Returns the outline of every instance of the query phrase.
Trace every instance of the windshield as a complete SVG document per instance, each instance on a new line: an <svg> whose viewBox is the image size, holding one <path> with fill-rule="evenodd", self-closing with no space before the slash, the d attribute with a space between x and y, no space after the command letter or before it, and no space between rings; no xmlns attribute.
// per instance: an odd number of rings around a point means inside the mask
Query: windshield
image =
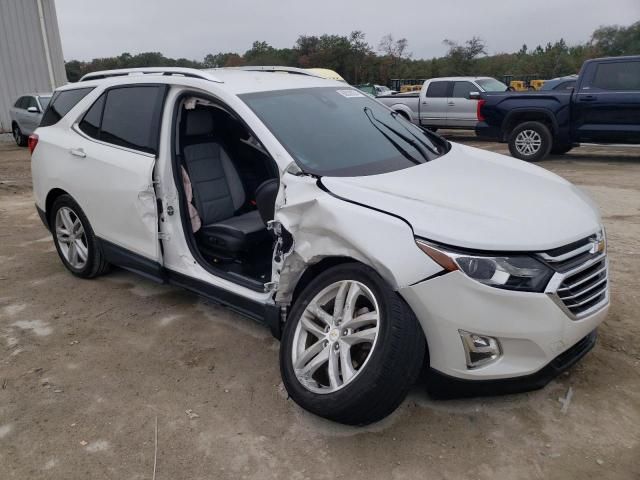
<svg viewBox="0 0 640 480"><path fill-rule="evenodd" d="M323 87L252 93L239 96L250 107L292 156L303 171L320 176L361 176L385 173L399 170L423 163L438 157L448 150L448 143L439 137L426 132L400 117L378 102L359 91L352 88Z"/></svg>
<svg viewBox="0 0 640 480"><path fill-rule="evenodd" d="M507 85L495 79L491 78L492 79L481 79L475 81L485 92L503 92L508 90Z"/></svg>
<svg viewBox="0 0 640 480"><path fill-rule="evenodd" d="M51 96L40 96L39 99L43 112L47 107L51 99Z"/></svg>

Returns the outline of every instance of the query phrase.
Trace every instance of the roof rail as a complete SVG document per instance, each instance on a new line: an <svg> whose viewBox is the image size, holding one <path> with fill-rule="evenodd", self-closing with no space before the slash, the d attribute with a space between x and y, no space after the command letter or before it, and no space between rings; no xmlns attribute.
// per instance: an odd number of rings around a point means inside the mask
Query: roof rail
<svg viewBox="0 0 640 480"><path fill-rule="evenodd" d="M169 76L173 75L201 79L221 83L223 82L205 70L200 70L192 68L170 67L147 67L143 68L135 68L119 69L99 71L89 73L80 78L79 82L91 80L103 79L112 77L133 75L154 74L159 74Z"/></svg>
<svg viewBox="0 0 640 480"><path fill-rule="evenodd" d="M236 70L253 71L276 72L285 72L289 73L315 77L320 78L324 78L317 74L308 70L300 68L295 67L281 66L242 66L238 67L224 67L221 69ZM210 71L215 71L215 69L211 69Z"/></svg>

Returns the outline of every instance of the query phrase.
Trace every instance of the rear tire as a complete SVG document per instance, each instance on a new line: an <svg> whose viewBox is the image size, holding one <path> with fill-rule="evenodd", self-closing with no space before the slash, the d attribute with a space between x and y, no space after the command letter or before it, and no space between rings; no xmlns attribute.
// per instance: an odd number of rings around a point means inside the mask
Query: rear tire
<svg viewBox="0 0 640 480"><path fill-rule="evenodd" d="M536 162L542 160L549 154L553 143L553 138L551 133L546 125L537 121L529 121L520 124L515 127L509 135L508 144L511 155L516 158L531 162Z"/></svg>
<svg viewBox="0 0 640 480"><path fill-rule="evenodd" d="M317 276L300 294L285 325L280 350L280 367L284 384L291 398L304 409L327 419L350 425L365 425L384 418L396 409L418 377L424 363L426 342L421 328L413 312L398 294L371 268L360 264L350 263L336 266Z"/></svg>
<svg viewBox="0 0 640 480"><path fill-rule="evenodd" d="M28 137L24 136L20 128L16 123L13 127L13 136L16 143L19 147L23 147L27 146L28 141Z"/></svg>
<svg viewBox="0 0 640 480"><path fill-rule="evenodd" d="M75 200L70 195L61 195L54 202L52 206L49 221L56 249L64 266L73 274L82 278L93 278L107 272L109 268L96 237L86 216Z"/></svg>

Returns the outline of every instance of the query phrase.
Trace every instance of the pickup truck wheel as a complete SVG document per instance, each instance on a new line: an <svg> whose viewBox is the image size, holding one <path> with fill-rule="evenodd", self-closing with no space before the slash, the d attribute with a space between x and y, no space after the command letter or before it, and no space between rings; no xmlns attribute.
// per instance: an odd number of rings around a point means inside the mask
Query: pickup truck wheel
<svg viewBox="0 0 640 480"><path fill-rule="evenodd" d="M107 271L110 266L105 260L97 240L86 216L75 200L70 195L62 195L54 201L51 212L50 223L56 249L65 267L73 274L82 278L93 278Z"/></svg>
<svg viewBox="0 0 640 480"><path fill-rule="evenodd" d="M13 136L15 141L18 146L23 147L27 145L27 137L23 135L18 125L16 123L13 128Z"/></svg>
<svg viewBox="0 0 640 480"><path fill-rule="evenodd" d="M284 328L280 352L280 366L284 384L291 398L303 408L324 418L351 425L364 425L380 420L397 408L420 373L425 357L425 338L413 312L397 293L393 291L375 271L364 265L352 263L337 266L325 271L313 280L298 297Z"/></svg>
<svg viewBox="0 0 640 480"><path fill-rule="evenodd" d="M553 141L552 135L547 126L540 122L534 121L529 121L518 125L514 128L509 136L508 144L511 155L516 158L527 161L534 162L541 160L547 156L551 149Z"/></svg>

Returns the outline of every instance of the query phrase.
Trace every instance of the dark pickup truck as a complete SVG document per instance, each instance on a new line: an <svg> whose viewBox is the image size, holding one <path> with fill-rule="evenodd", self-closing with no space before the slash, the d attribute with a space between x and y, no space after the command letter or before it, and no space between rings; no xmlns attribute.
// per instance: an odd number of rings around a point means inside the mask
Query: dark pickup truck
<svg viewBox="0 0 640 480"><path fill-rule="evenodd" d="M501 93L472 93L473 97L479 99L479 122L475 129L478 136L503 142L508 142L511 155L522 160L537 161L546 157L549 153L562 154L581 143L616 144L640 144L640 56L628 56L588 60L582 66L574 89L566 91L543 91L528 93L507 92Z"/></svg>

